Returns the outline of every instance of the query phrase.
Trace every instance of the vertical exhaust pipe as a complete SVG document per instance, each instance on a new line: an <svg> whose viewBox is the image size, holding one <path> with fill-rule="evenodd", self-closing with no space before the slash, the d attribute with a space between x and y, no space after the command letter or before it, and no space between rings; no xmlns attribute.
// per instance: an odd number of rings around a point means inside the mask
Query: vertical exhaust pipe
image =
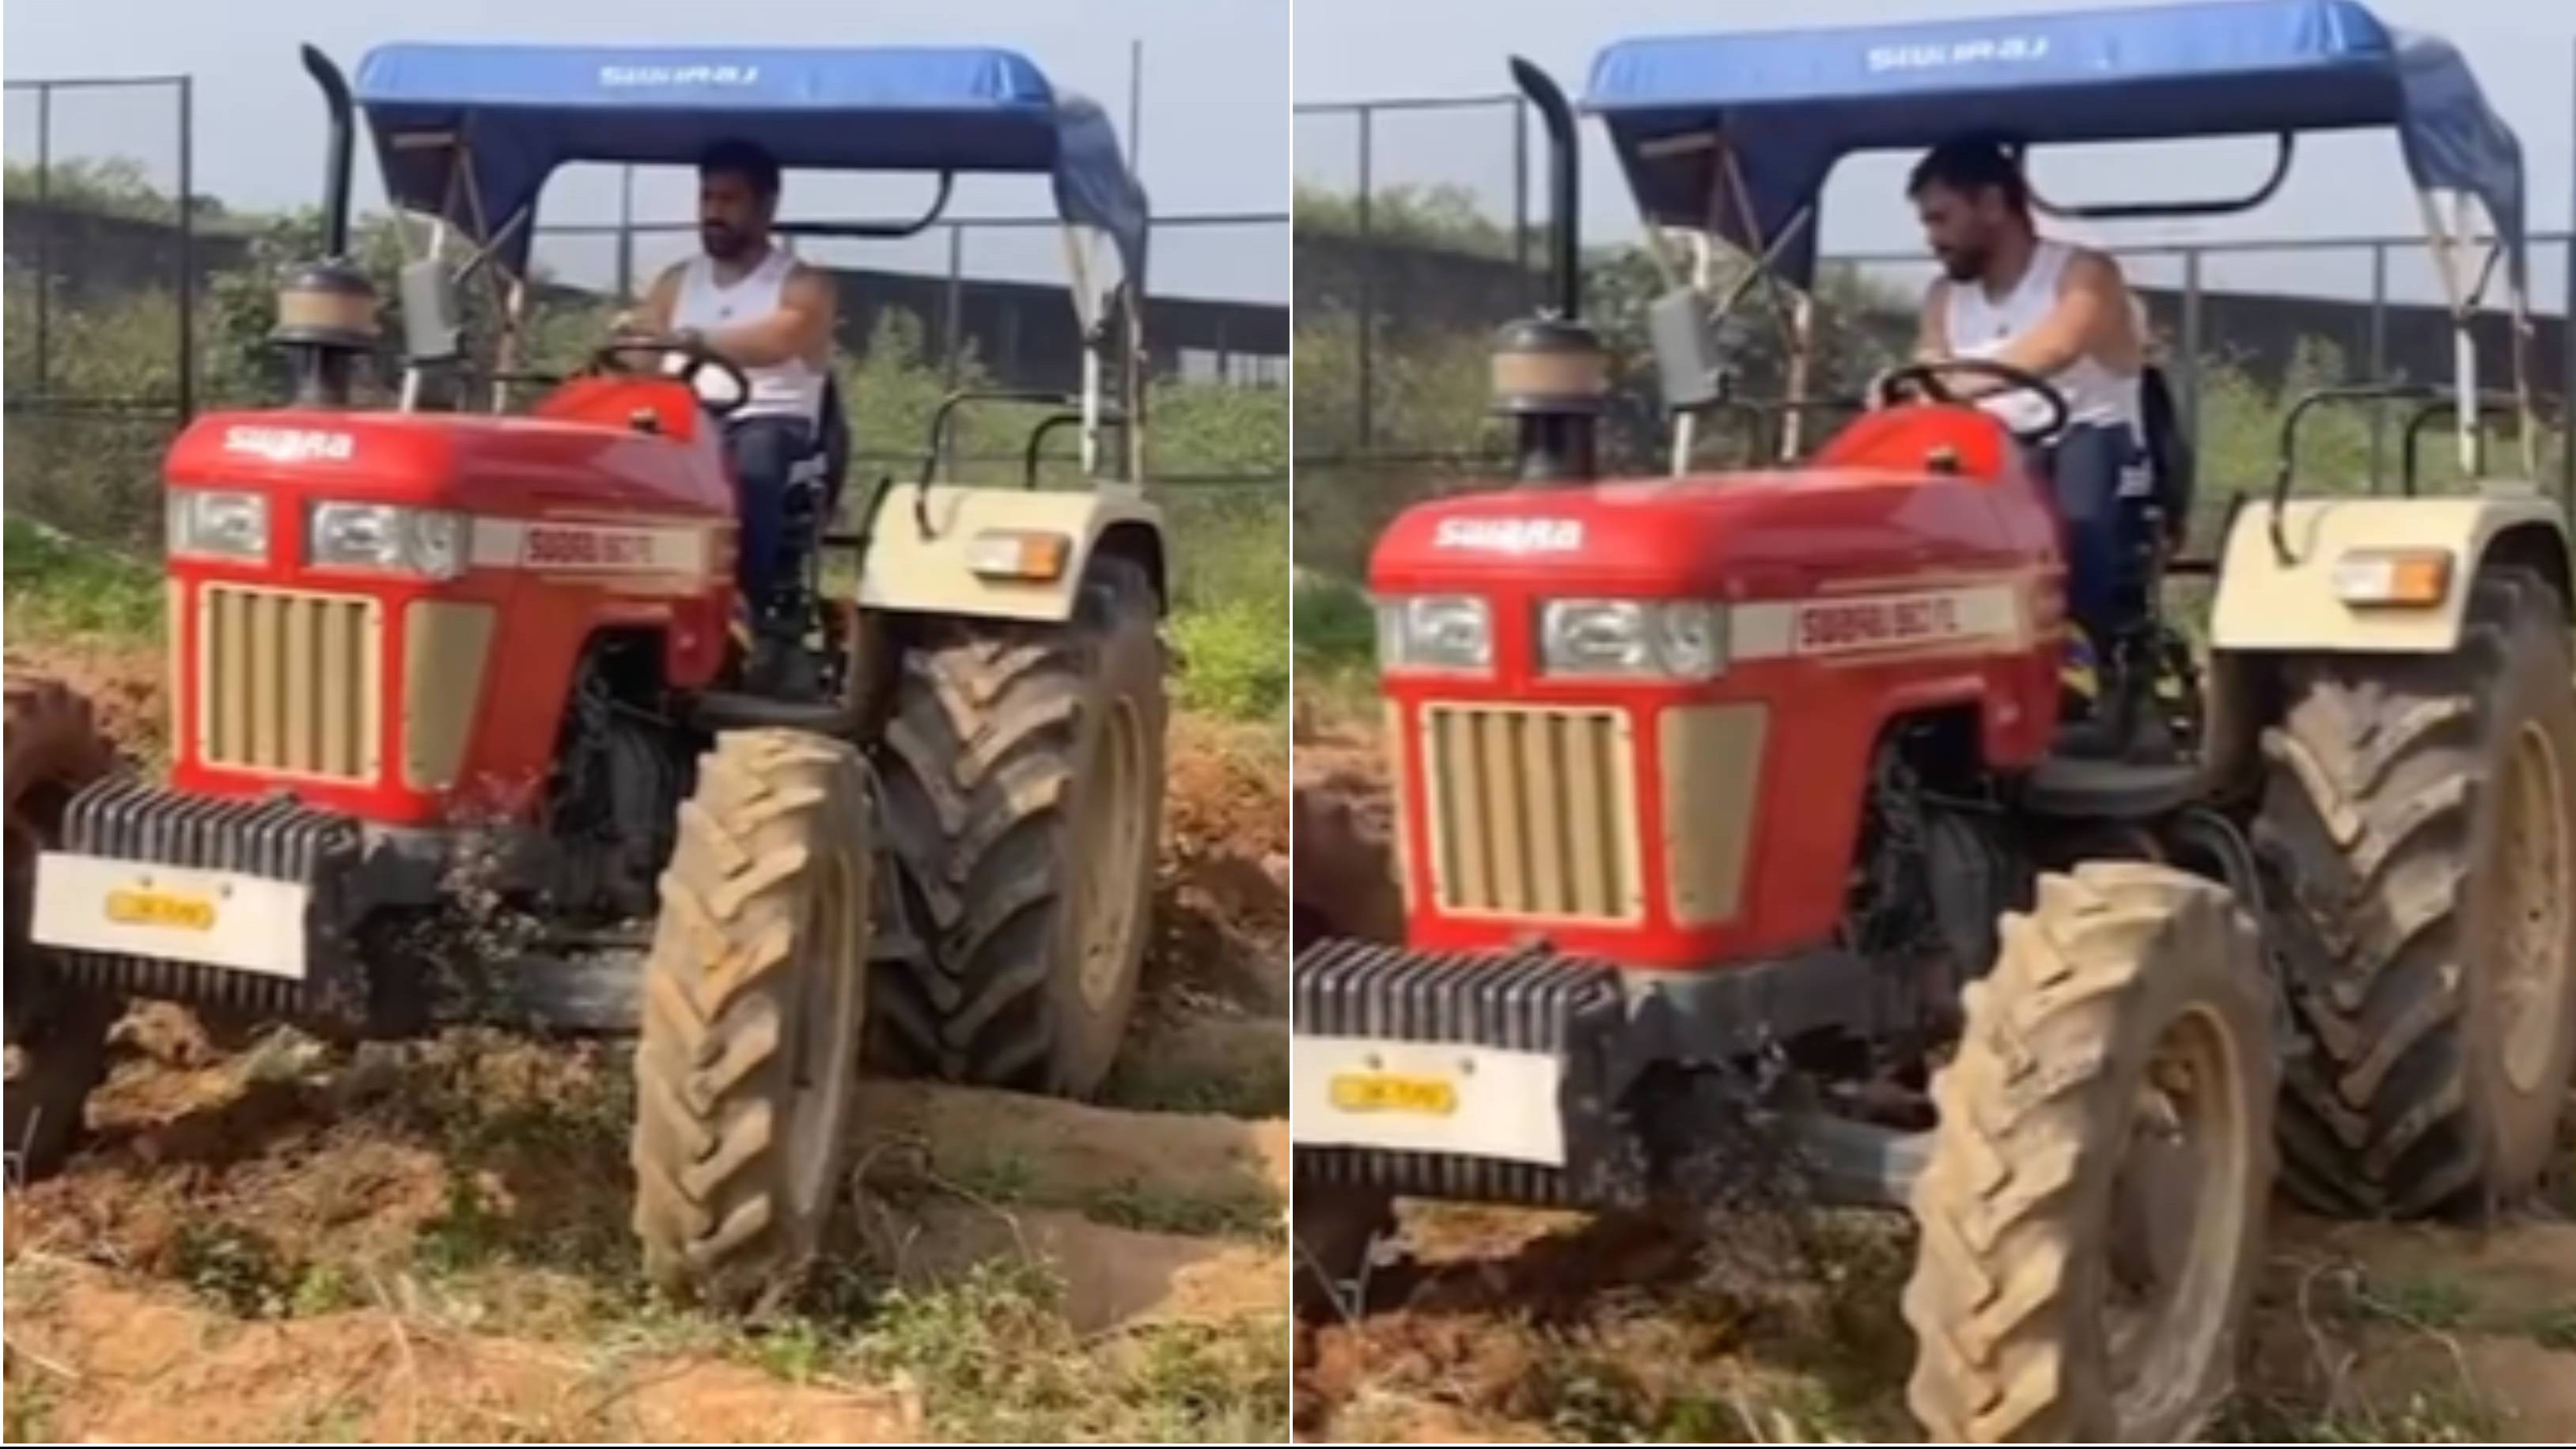
<svg viewBox="0 0 2576 1449"><path fill-rule="evenodd" d="M1535 486L1578 484L1597 476L1596 430L1607 392L1606 357L1596 334L1581 321L1578 148L1571 106L1553 79L1531 61L1514 56L1509 65L1516 86L1538 112L1548 134L1551 247L1550 304L1538 316L1509 323L1498 333L1492 366L1495 411L1518 420L1516 475L1521 484Z"/></svg>
<svg viewBox="0 0 2576 1449"><path fill-rule="evenodd" d="M278 302L278 324L269 339L287 353L294 378L294 403L299 407L344 408L350 404L356 359L375 351L379 338L376 292L369 280L348 258L354 136L353 101L344 76L327 55L309 43L300 50L304 67L322 93L329 124L322 212L322 257L295 270L282 282Z"/></svg>
<svg viewBox="0 0 2576 1449"><path fill-rule="evenodd" d="M1579 156L1571 107L1559 86L1543 70L1525 58L1512 57L1508 64L1515 85L1539 112L1549 142L1549 177L1551 286L1557 316L1570 322L1581 316L1579 256Z"/></svg>
<svg viewBox="0 0 2576 1449"><path fill-rule="evenodd" d="M327 109L329 126L323 199L323 253L330 257L346 256L353 161L353 105L344 75L323 51L309 43L301 47L302 65L322 92Z"/></svg>

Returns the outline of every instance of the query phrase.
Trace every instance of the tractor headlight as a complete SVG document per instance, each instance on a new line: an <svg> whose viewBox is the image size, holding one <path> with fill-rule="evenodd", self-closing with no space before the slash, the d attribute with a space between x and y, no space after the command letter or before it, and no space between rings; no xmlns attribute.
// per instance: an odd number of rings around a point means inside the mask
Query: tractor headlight
<svg viewBox="0 0 2576 1449"><path fill-rule="evenodd" d="M267 498L257 493L182 488L171 490L167 496L167 549L174 554L256 563L267 559L269 534Z"/></svg>
<svg viewBox="0 0 2576 1449"><path fill-rule="evenodd" d="M305 559L313 566L357 568L412 574L435 580L453 579L462 572L467 551L469 522L460 514L375 503L323 502L314 504L307 517Z"/></svg>
<svg viewBox="0 0 2576 1449"><path fill-rule="evenodd" d="M1559 676L1708 679L1721 672L1725 658L1716 606L1699 600L1558 599L1544 603L1539 623L1542 672Z"/></svg>
<svg viewBox="0 0 2576 1449"><path fill-rule="evenodd" d="M1420 595L1387 600L1379 605L1378 637L1381 668L1390 670L1490 671L1493 661L1491 610L1485 598L1466 595Z"/></svg>

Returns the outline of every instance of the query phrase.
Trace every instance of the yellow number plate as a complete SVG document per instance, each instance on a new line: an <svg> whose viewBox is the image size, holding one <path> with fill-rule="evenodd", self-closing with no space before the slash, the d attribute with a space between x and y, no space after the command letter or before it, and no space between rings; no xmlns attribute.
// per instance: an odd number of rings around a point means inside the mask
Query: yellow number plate
<svg viewBox="0 0 2576 1449"><path fill-rule="evenodd" d="M1391 1112L1438 1116L1454 1115L1459 1104L1454 1086L1446 1079L1409 1076L1378 1072L1337 1073L1330 1079L1330 1096L1335 1107L1351 1112Z"/></svg>
<svg viewBox="0 0 2576 1449"><path fill-rule="evenodd" d="M202 932L211 930L217 921L214 903L204 897L175 892L138 889L119 889L108 892L103 910L108 920L116 924L166 928Z"/></svg>

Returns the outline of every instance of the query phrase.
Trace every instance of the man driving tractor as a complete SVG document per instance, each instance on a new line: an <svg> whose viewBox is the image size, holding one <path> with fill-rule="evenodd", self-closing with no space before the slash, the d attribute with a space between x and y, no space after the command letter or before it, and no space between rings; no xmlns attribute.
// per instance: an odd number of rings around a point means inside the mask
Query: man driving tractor
<svg viewBox="0 0 2576 1449"><path fill-rule="evenodd" d="M2068 690L2087 706L2099 695L2097 648L2120 638L2143 614L2145 603L2133 562L2143 542L2144 506L2151 495L2142 389L2146 328L2117 262L2105 254L2037 235L2027 181L2012 154L1997 140L1979 137L1948 141L1925 155L1911 173L1908 190L1943 275L1931 284L1922 313L1917 355L1923 359L1984 358L2045 378L2065 397L2068 423L2042 450L2039 464L2050 480L2065 529L2071 634L2065 672ZM2016 424L2039 400L1997 378L1966 376L1950 382L1951 389Z"/></svg>
<svg viewBox="0 0 2576 1449"><path fill-rule="evenodd" d="M750 397L724 420L725 445L737 479L741 528L737 573L744 608L755 622L762 619L794 560L787 533L788 493L798 468L817 454L826 423L837 296L828 277L776 246L771 233L781 189L780 165L767 152L750 143L728 141L712 147L699 162L701 255L666 269L653 283L640 314L626 313L615 324L620 336L668 337L684 347L701 348L737 365L750 383Z"/></svg>

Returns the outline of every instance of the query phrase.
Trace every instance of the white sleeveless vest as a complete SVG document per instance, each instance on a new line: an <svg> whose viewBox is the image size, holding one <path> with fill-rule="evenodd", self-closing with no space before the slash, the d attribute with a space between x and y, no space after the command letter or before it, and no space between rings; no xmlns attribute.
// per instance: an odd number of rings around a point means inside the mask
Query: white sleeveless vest
<svg viewBox="0 0 2576 1449"><path fill-rule="evenodd" d="M2041 323L2056 304L2073 248L2062 242L2041 238L2015 287L2000 299L1990 298L1982 282L1950 282L1946 292L1945 327L1952 354L1962 357L1988 357ZM2065 395L2073 424L2125 425L2142 437L2140 378L2135 372L2120 375L2087 353L2048 379ZM2011 426L2041 422L2046 405L2025 393L2005 392L1978 399Z"/></svg>
<svg viewBox="0 0 2576 1449"><path fill-rule="evenodd" d="M715 277L713 260L702 254L690 260L683 271L671 321L675 330L686 328L706 332L763 318L778 310L784 286L795 264L795 258L774 245L761 262L730 286L721 285ZM737 419L761 416L791 417L812 425L818 420L825 374L806 358L795 358L773 366L744 368L752 387L749 401L731 416ZM727 385L718 380L707 385L720 390Z"/></svg>

